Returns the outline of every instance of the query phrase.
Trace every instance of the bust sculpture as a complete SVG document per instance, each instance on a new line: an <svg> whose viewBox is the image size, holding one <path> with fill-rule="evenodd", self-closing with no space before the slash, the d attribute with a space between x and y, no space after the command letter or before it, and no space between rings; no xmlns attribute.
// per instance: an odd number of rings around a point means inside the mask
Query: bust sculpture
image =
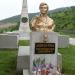
<svg viewBox="0 0 75 75"><path fill-rule="evenodd" d="M41 3L39 7L40 11L40 15L39 16L35 16L31 21L31 23L30 21L32 31L40 31L49 32L54 30L55 26L54 22L52 18L48 17L47 13L48 11L48 5L45 3Z"/></svg>

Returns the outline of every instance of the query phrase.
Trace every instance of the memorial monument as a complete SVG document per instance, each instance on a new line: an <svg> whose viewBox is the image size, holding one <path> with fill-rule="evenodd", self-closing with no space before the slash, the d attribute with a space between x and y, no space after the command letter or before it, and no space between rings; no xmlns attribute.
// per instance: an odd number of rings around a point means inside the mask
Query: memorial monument
<svg viewBox="0 0 75 75"><path fill-rule="evenodd" d="M55 26L54 21L54 20L47 15L48 10L49 8L47 4L45 3L41 3L39 7L40 11L40 14L37 16L33 17L30 23L31 27L31 33L30 31L29 22L27 8L27 0L24 0L23 3L23 7L21 17L21 22L20 26L19 31L25 33L25 36L27 33L30 37L30 46L28 48L29 50L26 52L27 51L19 50L19 55L17 60L18 62L17 66L19 70L24 70L24 73L28 72L30 73L26 75L61 75L60 70L60 66L59 66L57 61L58 61L57 57L58 53L58 34L55 32L54 31ZM27 50L27 46L26 48L25 46L25 50ZM24 53L25 51L25 54L27 55L24 55ZM27 53L28 52L28 55L26 53ZM30 65L29 63L30 60ZM22 52L23 51L23 54ZM29 52L30 51L30 54ZM26 60L23 60L24 59Z"/></svg>
<svg viewBox="0 0 75 75"><path fill-rule="evenodd" d="M48 9L48 5L45 3L41 3L39 7L40 11L40 15L35 17L31 20L31 25L32 31L30 37L30 50L31 48L30 53L30 75L54 75L58 74L56 75L61 75L59 71L58 70L57 60L58 46L58 34L53 31L55 26L53 19L49 18L47 15Z"/></svg>
<svg viewBox="0 0 75 75"><path fill-rule="evenodd" d="M29 22L28 11L27 4L27 0L23 0L22 12L21 15L20 24L19 31L21 32L25 32L23 33L27 32L30 32Z"/></svg>

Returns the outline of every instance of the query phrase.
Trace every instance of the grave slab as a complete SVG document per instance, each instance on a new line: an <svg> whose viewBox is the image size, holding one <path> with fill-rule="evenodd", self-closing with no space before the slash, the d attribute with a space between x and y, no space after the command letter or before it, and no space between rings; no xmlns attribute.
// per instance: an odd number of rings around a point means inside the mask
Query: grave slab
<svg viewBox="0 0 75 75"><path fill-rule="evenodd" d="M69 36L65 35L59 35L58 38L58 48L64 48L69 47Z"/></svg>
<svg viewBox="0 0 75 75"><path fill-rule="evenodd" d="M12 35L4 34L0 34L0 48L8 48L12 49L13 48L18 48L18 44L17 37L16 35Z"/></svg>

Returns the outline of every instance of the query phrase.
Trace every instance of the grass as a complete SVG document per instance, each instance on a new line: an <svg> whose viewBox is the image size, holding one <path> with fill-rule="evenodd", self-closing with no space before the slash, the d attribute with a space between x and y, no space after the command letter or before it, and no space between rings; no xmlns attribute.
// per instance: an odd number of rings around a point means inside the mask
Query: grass
<svg viewBox="0 0 75 75"><path fill-rule="evenodd" d="M17 75L16 72L16 62L17 64L16 60L17 62L17 56L18 52L17 54L18 51L16 50L12 50L8 49L6 50L0 50L0 75ZM64 75L75 75L75 46L70 45L69 48L65 48L59 49L59 51L62 55L63 59L63 63L62 61L63 65L62 63L63 69L63 71Z"/></svg>
<svg viewBox="0 0 75 75"><path fill-rule="evenodd" d="M16 75L16 68L17 54L17 50L8 50L10 49L7 50L3 49L5 50L0 50L0 75Z"/></svg>
<svg viewBox="0 0 75 75"><path fill-rule="evenodd" d="M19 44L18 42L19 46L29 46L30 42L29 44L29 40L19 40Z"/></svg>
<svg viewBox="0 0 75 75"><path fill-rule="evenodd" d="M73 38L75 38L75 35L70 33L60 32L59 33L63 35L67 35Z"/></svg>
<svg viewBox="0 0 75 75"><path fill-rule="evenodd" d="M59 49L59 51L62 55L63 59L63 63L62 61L63 65L62 63L63 69L62 67L64 75L75 75L75 46L70 45L70 47L69 48L65 48Z"/></svg>

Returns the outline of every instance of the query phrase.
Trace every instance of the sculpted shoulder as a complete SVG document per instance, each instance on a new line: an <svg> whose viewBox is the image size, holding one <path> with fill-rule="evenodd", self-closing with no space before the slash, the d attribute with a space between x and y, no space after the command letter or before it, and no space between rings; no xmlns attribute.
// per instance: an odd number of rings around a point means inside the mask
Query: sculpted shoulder
<svg viewBox="0 0 75 75"><path fill-rule="evenodd" d="M32 18L30 22L30 25L31 23L33 27L33 23L34 25L36 21L38 16L36 16Z"/></svg>
<svg viewBox="0 0 75 75"><path fill-rule="evenodd" d="M49 17L48 17L48 21L52 23L55 21L51 18Z"/></svg>
<svg viewBox="0 0 75 75"><path fill-rule="evenodd" d="M33 20L35 20L40 17L37 15L36 16L31 19Z"/></svg>

